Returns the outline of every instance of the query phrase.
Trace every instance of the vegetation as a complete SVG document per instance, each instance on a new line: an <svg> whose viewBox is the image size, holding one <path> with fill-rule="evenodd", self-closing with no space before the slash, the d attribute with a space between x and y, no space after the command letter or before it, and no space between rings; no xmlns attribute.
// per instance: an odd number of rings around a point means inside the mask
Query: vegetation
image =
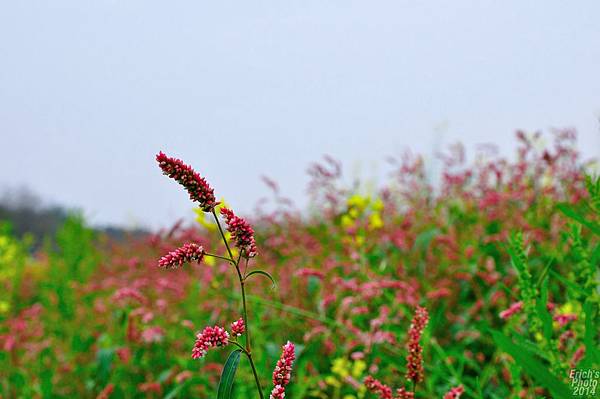
<svg viewBox="0 0 600 399"><path fill-rule="evenodd" d="M171 158L158 158L163 172L183 185L197 206L198 221L149 234L116 241L89 228L80 216L70 215L52 237L53 241L32 253L31 242L2 224L0 240L0 396L8 398L211 398L216 397L255 398L281 395L280 385L288 398L358 399L365 398L567 398L572 396L571 369L600 369L599 345L600 179L585 175L588 167L578 159L573 132L558 132L551 146L540 146L541 136L518 133L518 152L513 160L482 152L468 165L459 145L446 154L439 184L429 182L422 157L408 154L394 161L390 181L376 189L344 185L341 165L331 158L310 167L311 212L300 212L289 205L271 181L276 207L272 212L260 211L244 220L236 216L201 177L193 183L161 162L176 162ZM230 350L207 350L214 346L227 346Z"/></svg>

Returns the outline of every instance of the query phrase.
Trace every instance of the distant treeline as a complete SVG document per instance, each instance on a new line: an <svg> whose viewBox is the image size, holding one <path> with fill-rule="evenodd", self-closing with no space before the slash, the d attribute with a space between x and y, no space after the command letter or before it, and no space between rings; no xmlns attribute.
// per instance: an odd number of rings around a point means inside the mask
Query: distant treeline
<svg viewBox="0 0 600 399"><path fill-rule="evenodd" d="M26 188L21 188L17 190L5 190L0 197L0 223L8 223L11 227L12 232L18 237L31 236L33 249L39 248L45 239L54 237L59 228L63 225L69 216L80 211L57 205L44 205L39 196ZM127 229L116 226L107 226L105 227L95 227L94 230L116 240L120 240L127 236L134 235L138 236L150 233L143 229Z"/></svg>

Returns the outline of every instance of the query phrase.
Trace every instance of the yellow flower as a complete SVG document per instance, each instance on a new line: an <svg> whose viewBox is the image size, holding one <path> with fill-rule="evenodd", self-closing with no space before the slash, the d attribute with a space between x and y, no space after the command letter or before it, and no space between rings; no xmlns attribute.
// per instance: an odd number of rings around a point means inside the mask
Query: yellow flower
<svg viewBox="0 0 600 399"><path fill-rule="evenodd" d="M561 306L559 310L560 310L559 313L564 314L574 313L575 309L573 303L571 302L566 302Z"/></svg>
<svg viewBox="0 0 600 399"><path fill-rule="evenodd" d="M210 256L205 256L203 259L203 263L210 267L214 266L216 262L216 260L214 257Z"/></svg>
<svg viewBox="0 0 600 399"><path fill-rule="evenodd" d="M209 231L211 232L216 230L217 228L211 215L207 215L202 209L198 208L194 208L194 212L196 213L196 219L195 219L198 223Z"/></svg>
<svg viewBox="0 0 600 399"><path fill-rule="evenodd" d="M363 236L356 236L355 239L355 243L357 247L360 247L364 245L365 241L365 237Z"/></svg>
<svg viewBox="0 0 600 399"><path fill-rule="evenodd" d="M360 214L359 210L355 208L351 208L348 213L349 216L353 219L357 219L360 215Z"/></svg>
<svg viewBox="0 0 600 399"><path fill-rule="evenodd" d="M343 215L341 218L341 223L342 227L347 228L349 228L353 226L354 224L354 219L347 215Z"/></svg>
<svg viewBox="0 0 600 399"><path fill-rule="evenodd" d="M367 363L362 360L357 360L353 363L352 370L352 375L355 379L356 378L360 377L367 367Z"/></svg>
<svg viewBox="0 0 600 399"><path fill-rule="evenodd" d="M10 308L10 304L6 301L0 301L0 313L7 313Z"/></svg>
<svg viewBox="0 0 600 399"><path fill-rule="evenodd" d="M382 219L380 213L375 212L370 215L369 220L369 227L374 230L383 227L384 224Z"/></svg>
<svg viewBox="0 0 600 399"><path fill-rule="evenodd" d="M334 376L327 376L326 378L325 376L325 381L327 384L337 388L339 388L342 386L341 382L337 380Z"/></svg>
<svg viewBox="0 0 600 399"><path fill-rule="evenodd" d="M335 374L339 375L340 377L345 378L351 373L349 372L350 366L350 362L345 358L337 358L333 360L331 371Z"/></svg>
<svg viewBox="0 0 600 399"><path fill-rule="evenodd" d="M536 332L534 336L537 341L541 341L543 340L543 336L540 332Z"/></svg>
<svg viewBox="0 0 600 399"><path fill-rule="evenodd" d="M377 198L373 203L372 205L372 209L376 212L381 212L384 208L384 204L381 198Z"/></svg>
<svg viewBox="0 0 600 399"><path fill-rule="evenodd" d="M196 220L198 223L209 231L212 232L217 230L217 227L215 223L213 215L208 214L199 208L194 208L194 212L196 213ZM221 202L215 207L215 211L219 216L220 212L220 209L224 207L230 207L222 197L219 202Z"/></svg>
<svg viewBox="0 0 600 399"><path fill-rule="evenodd" d="M368 197L364 197L358 194L355 194L348 198L347 202L347 206L351 208L355 208L362 211L363 210L368 206L370 202L370 198Z"/></svg>

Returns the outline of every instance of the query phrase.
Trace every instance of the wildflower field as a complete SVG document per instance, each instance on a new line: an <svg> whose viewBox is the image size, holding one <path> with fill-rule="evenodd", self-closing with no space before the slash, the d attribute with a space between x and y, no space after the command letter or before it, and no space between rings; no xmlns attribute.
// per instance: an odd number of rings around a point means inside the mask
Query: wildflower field
<svg viewBox="0 0 600 399"><path fill-rule="evenodd" d="M202 165L187 165L173 154L148 154L148 166L172 181L171 189L189 196L198 220L183 221L150 235L113 241L94 232L79 215L72 215L43 248L32 251L28 237L17 237L5 222L0 231L0 398L329 398L334 399L389 398L541 398L600 397L600 357L599 346L600 182L578 155L573 132L561 131L542 147L538 135L517 134L518 152L506 158L484 151L467 163L460 145L444 154L440 178L432 182L422 157L408 154L390 161L390 179L376 187L344 183L342 166L332 158L310 166L310 207L300 212L281 196L275 183L268 181L275 209L239 216L210 184L210 176L202 176ZM574 371L592 371L580 379Z"/></svg>

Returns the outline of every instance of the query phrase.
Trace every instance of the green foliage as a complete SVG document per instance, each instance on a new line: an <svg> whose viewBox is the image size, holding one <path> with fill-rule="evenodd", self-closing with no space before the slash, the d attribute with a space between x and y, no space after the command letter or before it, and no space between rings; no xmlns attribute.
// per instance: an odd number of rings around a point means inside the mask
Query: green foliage
<svg viewBox="0 0 600 399"><path fill-rule="evenodd" d="M453 386L463 385L466 398L570 397L566 387L570 368L599 368L598 284L600 184L598 179L584 178L578 164L563 165L568 157L549 165L548 157L526 155L512 162L481 163L473 167L470 179L461 169L444 171L448 179L434 195L418 161L402 166L398 180L375 192L319 179L313 214L297 214L286 208L253 220L260 254L244 272L253 354L260 381L268 382L285 340L296 342L297 355L286 397L297 399L373 399L362 382L370 374L397 388L405 380L407 331L416 304L427 307L431 320L422 340L425 380L418 384L416 398L441 398ZM201 229L179 226L156 235L112 241L93 232L80 215L71 215L43 249L33 253L27 239L18 238L3 224L0 233L0 396L8 398L120 398L257 397L253 372L238 352L210 351L201 361L189 358L196 333L205 326L228 323L241 318L240 297L231 262L206 256L203 262L168 271L156 268L158 258L185 242L196 242L220 256L227 251L204 224ZM507 318L498 315L520 300L524 308Z"/></svg>
<svg viewBox="0 0 600 399"><path fill-rule="evenodd" d="M230 399L232 396L232 391L236 373L242 351L238 349L231 352L224 365L220 379L217 391L217 399Z"/></svg>

